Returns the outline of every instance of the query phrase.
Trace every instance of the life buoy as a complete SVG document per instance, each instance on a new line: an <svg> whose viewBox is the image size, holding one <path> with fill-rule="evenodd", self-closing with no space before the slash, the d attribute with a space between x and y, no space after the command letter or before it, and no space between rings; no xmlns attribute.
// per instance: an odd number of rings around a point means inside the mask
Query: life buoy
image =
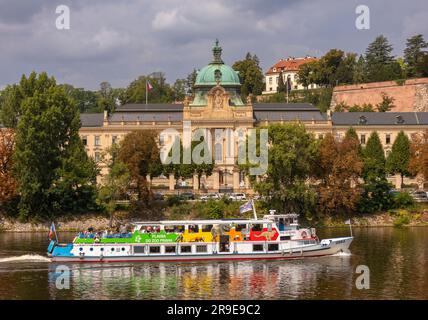
<svg viewBox="0 0 428 320"><path fill-rule="evenodd" d="M308 236L306 231L302 231L301 233L301 237L304 239L308 238L306 237Z"/></svg>

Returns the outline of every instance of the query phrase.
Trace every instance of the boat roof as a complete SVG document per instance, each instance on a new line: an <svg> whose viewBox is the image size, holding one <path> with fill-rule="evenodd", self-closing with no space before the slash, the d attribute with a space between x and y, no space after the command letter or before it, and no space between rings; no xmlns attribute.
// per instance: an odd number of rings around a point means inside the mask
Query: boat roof
<svg viewBox="0 0 428 320"><path fill-rule="evenodd" d="M184 220L186 221L180 220L169 220L153 221L149 221L133 222L132 224L137 226L146 225L186 225L207 224L209 225L214 224L229 224L233 223L238 224L243 224L252 223L257 224L268 223L272 223L272 220L264 219L256 219L258 220L252 219L220 219L216 220Z"/></svg>

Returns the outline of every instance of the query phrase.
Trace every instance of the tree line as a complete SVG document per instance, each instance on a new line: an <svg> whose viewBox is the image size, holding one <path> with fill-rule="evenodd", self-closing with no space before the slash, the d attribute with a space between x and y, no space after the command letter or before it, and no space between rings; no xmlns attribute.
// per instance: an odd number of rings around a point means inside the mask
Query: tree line
<svg viewBox="0 0 428 320"><path fill-rule="evenodd" d="M345 215L352 213L368 213L386 210L401 205L391 192L392 187L387 179L387 174L399 174L402 178L403 187L403 176L414 176L420 174L424 176L425 182L428 178L428 132L413 136L411 140L401 131L394 142L390 153L386 157L377 131L373 132L368 139L365 146L361 145L355 130L351 127L346 133L344 138L335 137L329 133L320 139L316 139L302 124L292 124L280 125L275 124L268 127L269 131L269 160L267 174L259 181L253 181L255 190L271 199L269 206L274 207L281 212L294 212L302 214L308 218L312 218L317 214L326 216Z"/></svg>

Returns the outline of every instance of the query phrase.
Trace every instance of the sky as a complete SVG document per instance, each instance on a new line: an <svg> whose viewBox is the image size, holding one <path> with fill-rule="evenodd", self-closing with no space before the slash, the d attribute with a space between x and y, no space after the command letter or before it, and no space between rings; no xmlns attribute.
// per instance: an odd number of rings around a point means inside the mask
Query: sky
<svg viewBox="0 0 428 320"><path fill-rule="evenodd" d="M389 0L232 0L155 0L0 0L0 88L19 81L22 74L45 71L56 77L58 82L93 90L98 89L101 81L108 81L115 87L125 87L140 75L161 71L165 73L168 81L172 83L178 78L183 78L194 69L199 69L209 63L212 57L211 48L217 37L223 49L223 60L229 64L244 58L247 52L258 55L264 72L281 58L310 55L319 57L332 48L338 48L348 52L364 53L367 46L380 34L385 35L393 46L395 55L402 56L406 40L410 35L421 34L428 40L428 2L424 0L393 1ZM70 30L60 30L56 28L56 7L65 4L70 10ZM360 30L356 28L355 21L358 15L355 11L358 5L366 5L370 10L370 30Z"/></svg>

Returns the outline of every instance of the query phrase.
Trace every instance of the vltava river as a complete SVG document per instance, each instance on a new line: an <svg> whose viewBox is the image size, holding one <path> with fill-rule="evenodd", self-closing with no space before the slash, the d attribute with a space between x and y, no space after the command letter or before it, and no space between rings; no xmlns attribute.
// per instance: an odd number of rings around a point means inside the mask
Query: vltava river
<svg viewBox="0 0 428 320"><path fill-rule="evenodd" d="M51 263L45 257L47 242L45 234L0 233L0 299L416 299L428 299L428 227L410 227L401 229L389 228L364 228L354 229L355 240L351 246L351 254L291 261L255 261L180 263L126 263L104 264L66 264L70 271L70 288L60 290L56 288L57 264ZM357 289L355 282L359 275L355 272L358 265L366 265L370 271L370 289ZM317 231L321 238L348 235L349 229L321 229ZM70 241L74 235L70 233L60 233L60 241Z"/></svg>

